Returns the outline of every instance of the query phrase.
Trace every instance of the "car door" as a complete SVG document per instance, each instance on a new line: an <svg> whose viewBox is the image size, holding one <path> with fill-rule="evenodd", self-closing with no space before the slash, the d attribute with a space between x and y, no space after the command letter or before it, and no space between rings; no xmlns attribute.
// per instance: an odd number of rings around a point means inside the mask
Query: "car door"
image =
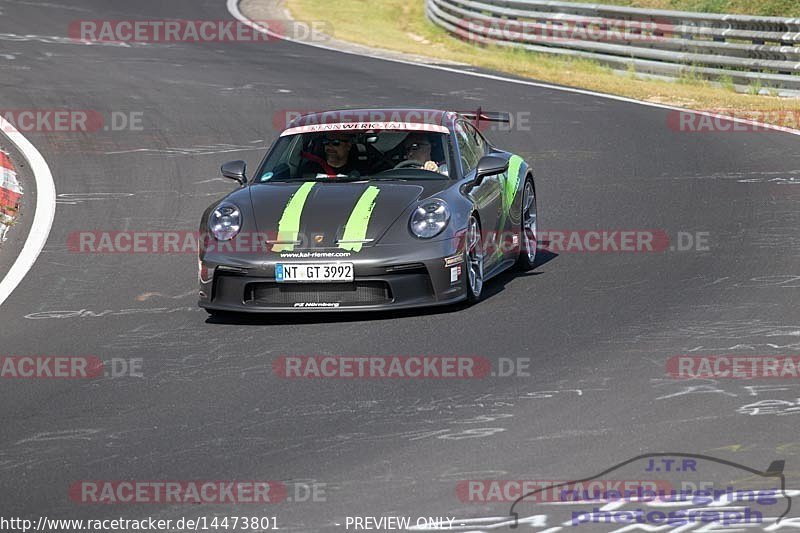
<svg viewBox="0 0 800 533"><path fill-rule="evenodd" d="M488 273L502 258L502 254L498 254L499 249L497 245L498 233L502 210L502 187L498 176L486 176L479 186L473 188L469 193L476 205L480 217L485 257L484 269ZM486 144L471 124L464 121L457 121L455 126L456 140L458 145L463 175L474 179L476 165L488 148Z"/></svg>
<svg viewBox="0 0 800 533"><path fill-rule="evenodd" d="M519 223L519 217L512 214L513 202L519 187L516 180L512 180L508 172L504 172L494 177L499 185L501 192L501 200L499 208L498 223L496 229L498 237L496 244L502 255L499 259L516 257L516 249L518 244L514 219ZM494 156L502 154L493 149L480 132L471 124L467 124L468 131L475 135L476 143L484 156L492 151Z"/></svg>

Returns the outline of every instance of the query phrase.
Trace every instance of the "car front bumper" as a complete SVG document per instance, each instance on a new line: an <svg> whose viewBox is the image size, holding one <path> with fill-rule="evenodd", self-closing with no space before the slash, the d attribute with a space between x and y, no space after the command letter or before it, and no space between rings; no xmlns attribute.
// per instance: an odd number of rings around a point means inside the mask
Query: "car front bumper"
<svg viewBox="0 0 800 533"><path fill-rule="evenodd" d="M314 257L304 258L293 252L282 257L277 254L266 254L262 257L244 257L233 255L207 254L201 257L201 273L199 306L212 311L225 311L257 313L327 311L361 311L408 308L441 305L457 302L466 299L465 268L458 238L423 244L410 250L408 246L378 245L367 248L348 257L322 258ZM275 282L275 266L279 263L322 263L351 262L354 267L354 281L345 283L295 283Z"/></svg>

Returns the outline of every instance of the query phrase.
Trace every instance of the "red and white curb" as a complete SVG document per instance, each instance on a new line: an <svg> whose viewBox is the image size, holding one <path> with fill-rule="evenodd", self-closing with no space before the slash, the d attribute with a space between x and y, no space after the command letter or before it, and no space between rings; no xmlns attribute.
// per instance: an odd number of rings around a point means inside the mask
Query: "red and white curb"
<svg viewBox="0 0 800 533"><path fill-rule="evenodd" d="M18 214L20 200L23 194L23 191L18 181L16 170L7 153L0 151L0 244L6 240L8 231Z"/></svg>
<svg viewBox="0 0 800 533"><path fill-rule="evenodd" d="M0 132L22 155L33 174L36 194L35 207L30 229L22 249L12 265L0 282L0 306L21 282L33 266L42 250L49 236L56 210L56 192L51 171L47 163L39 151L9 122L0 115Z"/></svg>

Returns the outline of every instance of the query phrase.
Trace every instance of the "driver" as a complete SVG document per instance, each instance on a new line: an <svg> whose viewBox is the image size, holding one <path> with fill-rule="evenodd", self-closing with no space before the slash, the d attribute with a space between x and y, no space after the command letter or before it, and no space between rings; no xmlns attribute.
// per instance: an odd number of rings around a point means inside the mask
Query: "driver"
<svg viewBox="0 0 800 533"><path fill-rule="evenodd" d="M403 151L406 156L406 161L415 161L419 162L422 168L429 171L438 172L440 167L436 162L432 160L432 144L430 136L421 132L411 132L403 142Z"/></svg>
<svg viewBox="0 0 800 533"><path fill-rule="evenodd" d="M302 156L310 162L303 167L303 173L326 174L330 177L340 175L358 175L358 171L353 166L350 161L350 154L353 143L353 136L347 133L337 132L332 132L324 136L321 142L324 148L324 158L313 155L305 152Z"/></svg>

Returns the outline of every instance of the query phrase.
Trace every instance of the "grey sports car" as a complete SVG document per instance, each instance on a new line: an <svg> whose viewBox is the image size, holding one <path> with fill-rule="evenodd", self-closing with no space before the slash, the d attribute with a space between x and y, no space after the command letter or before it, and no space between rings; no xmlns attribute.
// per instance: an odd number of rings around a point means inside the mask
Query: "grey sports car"
<svg viewBox="0 0 800 533"><path fill-rule="evenodd" d="M366 109L309 114L296 119L281 133L253 175L247 178L244 161L227 162L221 169L223 176L237 181L241 187L205 210L200 224L201 244L199 256L200 306L211 312L264 312L396 309L480 300L484 282L514 265L524 270L533 268L537 249L537 209L533 170L521 157L494 147L480 132L482 123L509 121L508 114L478 110L473 113L411 109Z"/></svg>

